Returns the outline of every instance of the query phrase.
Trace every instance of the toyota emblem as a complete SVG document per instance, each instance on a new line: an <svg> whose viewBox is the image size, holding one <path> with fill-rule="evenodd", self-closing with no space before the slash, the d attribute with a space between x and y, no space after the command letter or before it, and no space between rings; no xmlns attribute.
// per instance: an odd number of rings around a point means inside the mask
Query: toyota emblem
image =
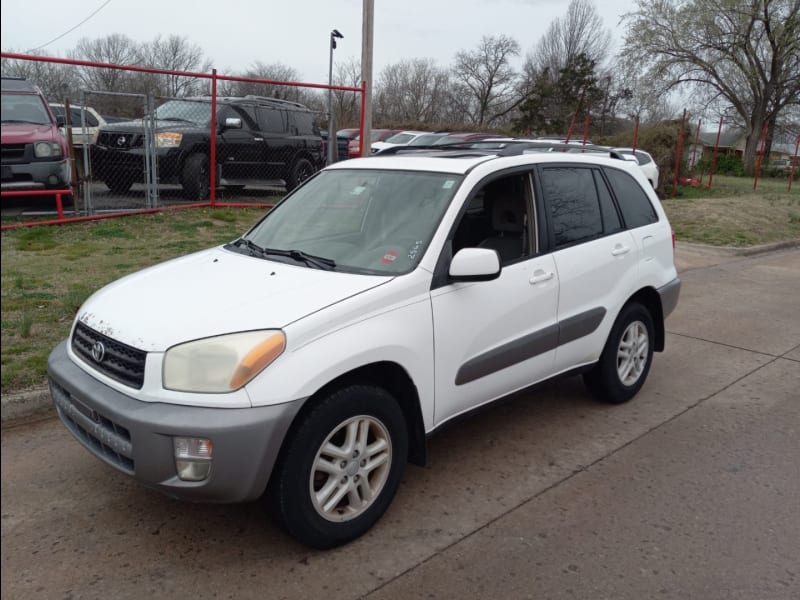
<svg viewBox="0 0 800 600"><path fill-rule="evenodd" d="M91 351L92 358L98 363L102 362L105 356L105 348L102 342L96 341L93 345Z"/></svg>
<svg viewBox="0 0 800 600"><path fill-rule="evenodd" d="M125 136L121 136L117 139L116 144L119 146L123 146L125 145L127 140Z"/></svg>

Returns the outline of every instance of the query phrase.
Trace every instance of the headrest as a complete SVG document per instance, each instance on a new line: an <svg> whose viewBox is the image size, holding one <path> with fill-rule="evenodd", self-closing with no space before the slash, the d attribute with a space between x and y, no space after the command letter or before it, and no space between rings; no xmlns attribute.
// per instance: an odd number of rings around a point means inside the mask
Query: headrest
<svg viewBox="0 0 800 600"><path fill-rule="evenodd" d="M513 232L522 232L524 228L524 208L522 199L509 196L499 196L494 198L492 205L492 226L496 231Z"/></svg>

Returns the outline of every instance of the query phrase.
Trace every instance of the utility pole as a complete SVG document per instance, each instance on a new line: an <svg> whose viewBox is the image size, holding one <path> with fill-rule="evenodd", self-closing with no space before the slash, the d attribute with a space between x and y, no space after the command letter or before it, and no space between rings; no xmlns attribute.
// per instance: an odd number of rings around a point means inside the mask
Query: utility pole
<svg viewBox="0 0 800 600"><path fill-rule="evenodd" d="M337 147L336 126L333 111L333 101L332 90L329 86L328 91L328 135L326 164L329 165L333 163ZM329 80L328 85L332 87L333 59L333 50L337 47L336 38L343 38L343 36L337 29L333 29L330 34L329 55Z"/></svg>
<svg viewBox="0 0 800 600"><path fill-rule="evenodd" d="M374 0L363 0L362 33L362 51L361 66L362 80L365 84L365 100L363 104L364 115L363 121L364 125L361 140L361 156L370 156L371 150L372 110L372 87L373 53L374 9Z"/></svg>

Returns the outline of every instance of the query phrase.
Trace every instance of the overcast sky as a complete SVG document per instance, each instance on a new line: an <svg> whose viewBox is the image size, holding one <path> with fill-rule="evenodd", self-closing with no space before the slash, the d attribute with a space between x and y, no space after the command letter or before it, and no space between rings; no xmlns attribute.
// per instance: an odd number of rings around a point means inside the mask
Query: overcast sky
<svg viewBox="0 0 800 600"><path fill-rule="evenodd" d="M63 55L83 37L97 38L113 33L123 33L138 41L150 41L157 35L177 34L200 46L221 74L244 70L256 61L264 63L280 62L294 67L305 82L326 83L328 78L328 43L330 31L336 27L344 36L334 54L334 62L361 57L362 0L222 0L109 0L82 0L66 3L61 0L2 0L0 6L2 50L24 52L41 46L77 25L100 7L100 11L71 32L43 48L40 52L51 55ZM568 0L376 0L375 5L374 70L376 78L383 66L409 58L433 58L442 66L449 65L456 51L473 48L483 35L509 34L520 43L524 54L534 46L552 20L566 13ZM619 18L633 6L631 0L594 0L617 45L622 44ZM521 66L522 56L515 66Z"/></svg>

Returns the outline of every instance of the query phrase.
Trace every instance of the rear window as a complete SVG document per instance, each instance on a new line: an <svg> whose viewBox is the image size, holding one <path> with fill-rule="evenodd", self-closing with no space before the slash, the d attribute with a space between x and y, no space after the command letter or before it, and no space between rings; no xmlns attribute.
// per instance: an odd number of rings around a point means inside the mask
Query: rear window
<svg viewBox="0 0 800 600"><path fill-rule="evenodd" d="M606 169L605 171L617 201L627 228L635 228L657 222L658 217L647 195L635 179L628 174L615 169Z"/></svg>

